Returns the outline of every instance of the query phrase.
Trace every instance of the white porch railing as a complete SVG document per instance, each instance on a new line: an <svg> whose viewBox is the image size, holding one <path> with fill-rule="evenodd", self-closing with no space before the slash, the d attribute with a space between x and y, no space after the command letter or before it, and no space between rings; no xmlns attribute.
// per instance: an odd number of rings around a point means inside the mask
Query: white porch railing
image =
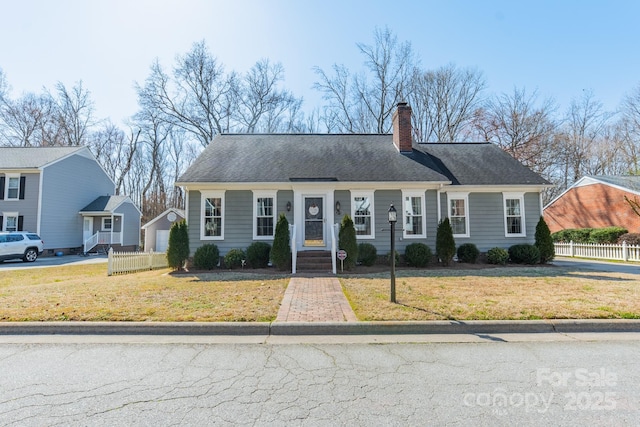
<svg viewBox="0 0 640 427"><path fill-rule="evenodd" d="M84 242L83 248L83 252L86 253L98 245L122 244L122 232L99 231L97 232Z"/></svg>
<svg viewBox="0 0 640 427"><path fill-rule="evenodd" d="M555 255L560 256L614 260L627 261L636 261L640 262L640 246L634 245L629 245L624 242L621 244L581 244L571 242L567 243L554 243Z"/></svg>
<svg viewBox="0 0 640 427"><path fill-rule="evenodd" d="M108 275L110 276L114 274L134 272L136 271L149 270L168 267L168 260L165 252L114 252L112 247L110 248L108 254Z"/></svg>
<svg viewBox="0 0 640 427"><path fill-rule="evenodd" d="M337 258L338 243L337 238L339 231L339 224L337 223L330 226L331 236L331 247L332 269L333 275L337 274L336 258Z"/></svg>
<svg viewBox="0 0 640 427"><path fill-rule="evenodd" d="M290 245L292 257L292 274L296 274L297 260L297 256L296 233L296 228L295 224L290 224L289 226L290 238Z"/></svg>

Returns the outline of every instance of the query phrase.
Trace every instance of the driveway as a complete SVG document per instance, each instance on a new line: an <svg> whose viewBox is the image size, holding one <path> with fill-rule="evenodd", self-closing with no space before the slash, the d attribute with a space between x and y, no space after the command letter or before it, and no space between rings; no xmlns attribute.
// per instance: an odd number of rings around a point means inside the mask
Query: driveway
<svg viewBox="0 0 640 427"><path fill-rule="evenodd" d="M91 255L87 256L73 255L40 257L33 263L27 263L20 260L11 260L0 262L0 271L25 269L32 268L51 267L65 265L90 264L101 263L107 263L107 255Z"/></svg>
<svg viewBox="0 0 640 427"><path fill-rule="evenodd" d="M551 264L562 267L579 269L583 269L606 272L633 274L640 274L640 265L620 262L612 262L592 260L587 260L575 258L556 258L551 263Z"/></svg>

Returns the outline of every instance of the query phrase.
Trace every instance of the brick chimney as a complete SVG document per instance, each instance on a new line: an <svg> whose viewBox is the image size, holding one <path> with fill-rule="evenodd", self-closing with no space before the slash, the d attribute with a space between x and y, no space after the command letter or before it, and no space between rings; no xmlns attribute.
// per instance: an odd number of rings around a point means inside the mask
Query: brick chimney
<svg viewBox="0 0 640 427"><path fill-rule="evenodd" d="M408 152L412 152L412 127L411 120L412 108L405 102L401 102L397 104L397 109L394 113L392 120L393 128L393 142L396 147L401 153Z"/></svg>

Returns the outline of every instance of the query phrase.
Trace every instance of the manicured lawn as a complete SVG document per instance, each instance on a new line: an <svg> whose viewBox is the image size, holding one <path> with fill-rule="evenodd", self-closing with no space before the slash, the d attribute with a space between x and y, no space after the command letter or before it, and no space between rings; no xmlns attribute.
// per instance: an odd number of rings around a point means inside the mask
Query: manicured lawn
<svg viewBox="0 0 640 427"><path fill-rule="evenodd" d="M275 319L290 276L259 272L225 271L187 275L169 274L169 269L107 277L104 264L9 271L0 271L0 321L54 321L59 320L112 321L271 321ZM398 270L396 283L397 305L389 302L389 272L338 276L343 288L359 320L457 320L583 318L640 318L640 282L637 276L614 273L602 273L572 270L558 267L508 267L500 268Z"/></svg>
<svg viewBox="0 0 640 427"><path fill-rule="evenodd" d="M396 304L389 303L390 289L389 274L375 274L357 277L353 276L341 278L343 288L359 320L477 320L500 319L508 320L547 319L557 319L640 318L640 283L635 276L616 273L584 272L554 267L509 267L505 268L461 270L436 269L399 271L396 281Z"/></svg>

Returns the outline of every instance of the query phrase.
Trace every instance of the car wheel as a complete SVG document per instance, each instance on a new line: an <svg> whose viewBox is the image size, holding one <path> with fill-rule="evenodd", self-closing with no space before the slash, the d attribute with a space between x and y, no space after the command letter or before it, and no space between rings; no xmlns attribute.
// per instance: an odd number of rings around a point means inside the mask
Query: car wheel
<svg viewBox="0 0 640 427"><path fill-rule="evenodd" d="M23 259L24 262L33 262L37 259L38 255L37 251L35 249L29 248L25 253Z"/></svg>

